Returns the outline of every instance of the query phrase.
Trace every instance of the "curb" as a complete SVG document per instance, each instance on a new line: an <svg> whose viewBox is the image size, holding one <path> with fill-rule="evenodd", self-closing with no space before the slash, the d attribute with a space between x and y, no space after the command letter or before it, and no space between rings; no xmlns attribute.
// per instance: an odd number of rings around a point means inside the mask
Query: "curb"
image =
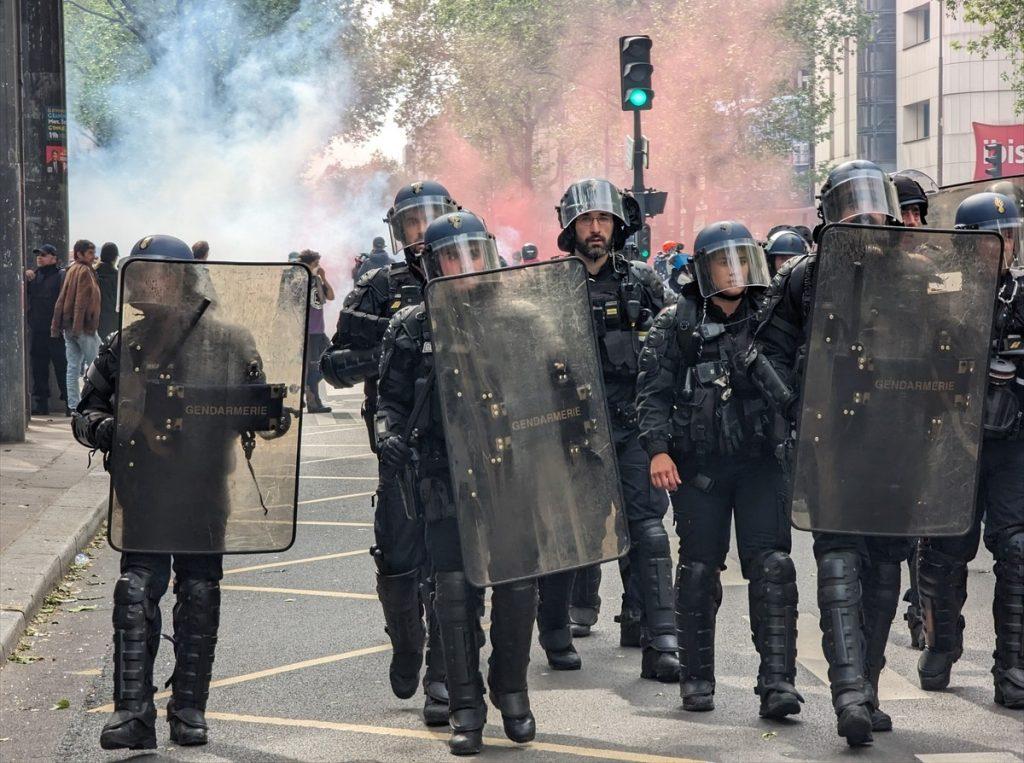
<svg viewBox="0 0 1024 763"><path fill-rule="evenodd" d="M92 470L86 477L63 493L57 501L43 512L36 523L4 551L0 566L0 664L6 664L7 656L14 651L24 632L49 593L70 569L76 555L89 544L105 517L107 510L109 483L106 474L100 471L103 478L95 477Z"/></svg>

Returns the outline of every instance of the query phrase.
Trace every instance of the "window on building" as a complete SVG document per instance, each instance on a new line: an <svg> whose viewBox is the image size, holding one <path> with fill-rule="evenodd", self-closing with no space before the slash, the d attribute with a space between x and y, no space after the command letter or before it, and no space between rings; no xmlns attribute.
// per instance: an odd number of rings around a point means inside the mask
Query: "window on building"
<svg viewBox="0 0 1024 763"><path fill-rule="evenodd" d="M923 43L930 39L930 4L927 3L904 13L903 27L904 31L904 49Z"/></svg>
<svg viewBox="0 0 1024 763"><path fill-rule="evenodd" d="M930 137L930 100L924 100L904 107L903 142L909 142Z"/></svg>

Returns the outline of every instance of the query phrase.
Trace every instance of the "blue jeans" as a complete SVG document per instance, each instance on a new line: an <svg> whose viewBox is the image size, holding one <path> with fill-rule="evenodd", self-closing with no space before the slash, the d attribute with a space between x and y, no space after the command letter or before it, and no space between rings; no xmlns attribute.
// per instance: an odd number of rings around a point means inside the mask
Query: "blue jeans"
<svg viewBox="0 0 1024 763"><path fill-rule="evenodd" d="M88 367L96 358L100 343L99 333L85 334L76 336L66 330L63 333L65 343L67 362L67 406L71 409L75 409L80 401L80 388L79 383Z"/></svg>

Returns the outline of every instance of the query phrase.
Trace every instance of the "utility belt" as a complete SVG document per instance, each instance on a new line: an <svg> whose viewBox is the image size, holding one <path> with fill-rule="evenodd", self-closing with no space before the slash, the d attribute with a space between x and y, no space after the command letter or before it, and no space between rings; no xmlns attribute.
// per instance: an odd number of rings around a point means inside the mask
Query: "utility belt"
<svg viewBox="0 0 1024 763"><path fill-rule="evenodd" d="M727 456L742 454L757 456L770 453L776 429L773 412L761 397L752 398L733 396L728 386L720 391L718 387L692 384L696 379L721 378L712 376L720 361L709 361L689 368L686 384L674 403L672 419L672 435L678 449L688 457L695 457L700 461L714 455Z"/></svg>

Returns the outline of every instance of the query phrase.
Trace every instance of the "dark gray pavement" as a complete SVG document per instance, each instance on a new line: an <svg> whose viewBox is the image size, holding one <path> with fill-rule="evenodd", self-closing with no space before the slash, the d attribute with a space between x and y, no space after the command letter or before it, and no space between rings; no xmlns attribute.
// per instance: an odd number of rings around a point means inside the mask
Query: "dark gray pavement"
<svg viewBox="0 0 1024 763"><path fill-rule="evenodd" d="M359 394L349 392L331 397L336 412L306 419L299 539L286 554L227 558L223 601L223 621L208 715L213 728L211 745L201 749L169 748L166 723L157 725L161 749L149 755L103 753L97 743L111 693L110 596L117 573L117 555L102 543L93 550L96 558L69 581L60 602L36 624L22 655L43 658L34 664L7 664L0 672L0 754L3 761L38 760L98 761L127 759L219 761L449 761L444 734L424 728L419 718L419 699L400 701L391 695L387 680L388 647L374 590L373 565L366 551L372 542L370 498L376 473L358 414ZM692 760L747 761L858 759L873 761L998 763L1020 760L1024 744L1024 714L1006 711L992 704L991 558L983 551L970 568L965 655L955 668L951 690L927 695L916 687L917 652L910 649L902 619L895 622L882 687L883 706L893 715L896 731L876 735L875 746L851 752L835 734L820 647L809 536L796 532L794 542L801 596L799 688L807 700L799 719L779 724L759 720L753 687L757 661L748 630L746 591L735 564L730 562L718 628L717 710L692 715L681 711L677 687L639 679L639 652L617 647L618 575L607 567L602 591L605 607L594 635L577 643L585 664L579 673L552 673L536 646L530 672L531 695L538 724L538 741L517 750L503 738L499 715L491 708L484 759L664 761ZM163 644L155 670L161 684L171 673L171 648ZM163 603L169 629L172 596ZM55 709L65 698L69 708Z"/></svg>

